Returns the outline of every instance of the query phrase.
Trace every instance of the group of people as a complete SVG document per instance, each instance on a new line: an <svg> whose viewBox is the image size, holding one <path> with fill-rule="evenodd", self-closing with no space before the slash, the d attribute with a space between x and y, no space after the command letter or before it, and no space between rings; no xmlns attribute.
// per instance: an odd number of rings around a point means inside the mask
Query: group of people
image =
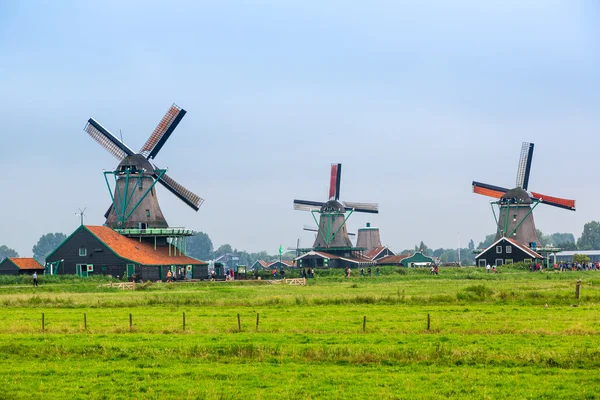
<svg viewBox="0 0 600 400"><path fill-rule="evenodd" d="M280 279L285 279L285 270L282 268L281 267L279 275ZM277 279L277 277L278 277L276 268L275 267L272 271L272 275L273 279Z"/></svg>
<svg viewBox="0 0 600 400"><path fill-rule="evenodd" d="M307 272L307 270L308 269L304 268L300 270L299 274L301 278L314 278L314 270L313 268L309 268Z"/></svg>
<svg viewBox="0 0 600 400"><path fill-rule="evenodd" d="M558 264L554 264L554 269L561 271L572 271L595 270L600 270L600 263L596 262L589 262L581 264L582 263L569 262L565 263L561 262Z"/></svg>
<svg viewBox="0 0 600 400"><path fill-rule="evenodd" d="M439 267L436 265L431 265L430 268L430 275L438 275L439 273Z"/></svg>
<svg viewBox="0 0 600 400"><path fill-rule="evenodd" d="M235 280L235 271L233 269L229 269L226 273L226 278L225 276L226 281L233 280Z"/></svg>
<svg viewBox="0 0 600 400"><path fill-rule="evenodd" d="M490 264L488 264L487 263L486 268L487 273L493 272L491 273L497 273L497 269L495 265L494 266L490 266Z"/></svg>
<svg viewBox="0 0 600 400"><path fill-rule="evenodd" d="M369 266L367 270L365 275L365 268L361 266L360 270L359 271L361 277L365 277L366 276L371 277L372 275L372 268ZM350 267L346 267L345 270L345 277L349 279L351 275L351 271ZM376 276L380 276L381 271L379 267L378 266L375 268L375 272Z"/></svg>

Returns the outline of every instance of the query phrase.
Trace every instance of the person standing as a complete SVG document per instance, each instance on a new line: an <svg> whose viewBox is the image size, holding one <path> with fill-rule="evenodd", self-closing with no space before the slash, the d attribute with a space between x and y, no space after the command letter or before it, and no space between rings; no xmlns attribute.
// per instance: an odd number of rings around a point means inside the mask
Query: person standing
<svg viewBox="0 0 600 400"><path fill-rule="evenodd" d="M376 270L376 276L380 276L380 269L377 265Z"/></svg>
<svg viewBox="0 0 600 400"><path fill-rule="evenodd" d="M368 276L371 277L372 275L372 271L371 267L368 267L367 272Z"/></svg>
<svg viewBox="0 0 600 400"><path fill-rule="evenodd" d="M37 272L34 272L33 277L33 286L36 287L38 286L38 281Z"/></svg>
<svg viewBox="0 0 600 400"><path fill-rule="evenodd" d="M490 264L487 264L486 269L488 274L489 273L490 273L491 268Z"/></svg>

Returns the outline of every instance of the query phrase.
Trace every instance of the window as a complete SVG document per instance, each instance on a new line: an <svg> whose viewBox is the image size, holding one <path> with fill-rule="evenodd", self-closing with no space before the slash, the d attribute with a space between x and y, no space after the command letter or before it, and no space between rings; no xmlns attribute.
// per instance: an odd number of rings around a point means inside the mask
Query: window
<svg viewBox="0 0 600 400"><path fill-rule="evenodd" d="M532 261L532 259L531 258L527 258L522 261L526 263L531 263Z"/></svg>
<svg viewBox="0 0 600 400"><path fill-rule="evenodd" d="M508 254L512 253L512 246L506 246L506 248L505 252Z"/></svg>
<svg viewBox="0 0 600 400"><path fill-rule="evenodd" d="M496 253L498 254L502 254L502 246L496 246Z"/></svg>
<svg viewBox="0 0 600 400"><path fill-rule="evenodd" d="M150 217L150 210L148 209L144 210L146 211L146 217Z"/></svg>
<svg viewBox="0 0 600 400"><path fill-rule="evenodd" d="M79 256L86 256L87 254L87 249L83 247L82 247L80 248L79 249Z"/></svg>
<svg viewBox="0 0 600 400"><path fill-rule="evenodd" d="M486 265L486 260L484 259L479 259L478 261L478 265L481 267L485 267Z"/></svg>
<svg viewBox="0 0 600 400"><path fill-rule="evenodd" d="M500 258L499 258L495 260L495 264L496 266L500 266L504 264L503 263L504 260Z"/></svg>
<svg viewBox="0 0 600 400"><path fill-rule="evenodd" d="M506 259L505 262L505 264L511 264L513 263L513 259Z"/></svg>

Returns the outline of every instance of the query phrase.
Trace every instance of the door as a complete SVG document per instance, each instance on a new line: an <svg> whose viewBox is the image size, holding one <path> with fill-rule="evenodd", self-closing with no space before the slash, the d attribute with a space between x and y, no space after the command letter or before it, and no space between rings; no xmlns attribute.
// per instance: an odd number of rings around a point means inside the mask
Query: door
<svg viewBox="0 0 600 400"><path fill-rule="evenodd" d="M127 277L131 277L135 272L135 265L133 264L127 264Z"/></svg>
<svg viewBox="0 0 600 400"><path fill-rule="evenodd" d="M87 265L85 264L77 264L76 267L76 272L77 276L83 277L87 277L88 276Z"/></svg>

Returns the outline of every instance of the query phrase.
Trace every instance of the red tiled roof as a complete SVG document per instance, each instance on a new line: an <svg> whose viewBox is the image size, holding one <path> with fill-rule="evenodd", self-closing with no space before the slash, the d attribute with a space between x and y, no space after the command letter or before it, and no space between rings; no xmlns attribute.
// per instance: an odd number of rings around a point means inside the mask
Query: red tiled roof
<svg viewBox="0 0 600 400"><path fill-rule="evenodd" d="M409 257L411 255L403 254L398 254L396 255L392 255L384 257L378 260L377 261L378 264L398 264L404 259Z"/></svg>
<svg viewBox="0 0 600 400"><path fill-rule="evenodd" d="M370 250L365 254L368 258L373 259L381 252L387 247L383 246L378 246L380 247L376 247Z"/></svg>
<svg viewBox="0 0 600 400"><path fill-rule="evenodd" d="M270 264L268 263L264 260L258 260L259 264L263 267L265 268Z"/></svg>
<svg viewBox="0 0 600 400"><path fill-rule="evenodd" d="M505 236L505 240L506 239L519 248L523 251L528 254L534 258L544 258L540 254L511 238L506 238Z"/></svg>
<svg viewBox="0 0 600 400"><path fill-rule="evenodd" d="M277 260L275 261L269 262L267 267L269 268L275 264L280 263L280 262L285 265L288 266L294 266L294 264L289 260L280 260L282 261Z"/></svg>
<svg viewBox="0 0 600 400"><path fill-rule="evenodd" d="M19 269L24 270L43 270L44 266L39 263L38 261L33 258L9 258L9 260L15 264Z"/></svg>
<svg viewBox="0 0 600 400"><path fill-rule="evenodd" d="M105 226L86 226L84 227L105 244L120 257L134 262L141 265L186 265L191 264L195 265L208 264L204 262L184 255L179 256L169 255L169 251L167 246L160 246L155 250L153 245L130 238L124 236Z"/></svg>

